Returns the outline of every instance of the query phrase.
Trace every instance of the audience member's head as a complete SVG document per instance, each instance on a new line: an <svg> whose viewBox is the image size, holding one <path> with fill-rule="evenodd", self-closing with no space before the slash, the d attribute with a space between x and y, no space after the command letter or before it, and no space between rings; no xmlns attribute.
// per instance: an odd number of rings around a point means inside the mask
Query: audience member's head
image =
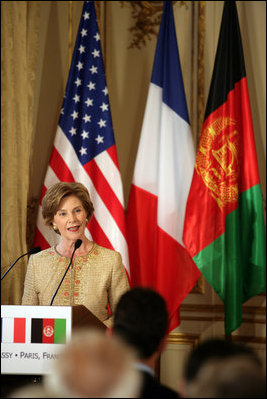
<svg viewBox="0 0 267 399"><path fill-rule="evenodd" d="M141 377L138 371L132 367L135 356L128 346L115 337L109 337L101 331L93 330L80 330L73 334L71 341L65 347L56 363L54 372L44 377L41 394L49 395L46 397L79 398L114 398L139 397L141 382ZM38 390L34 390L38 395ZM27 393L31 393L30 389Z"/></svg>
<svg viewBox="0 0 267 399"><path fill-rule="evenodd" d="M266 398L266 393L265 376L259 365L251 358L244 355L236 355L233 357L208 360L203 366L197 375L194 381L188 386L187 395L188 398Z"/></svg>
<svg viewBox="0 0 267 399"><path fill-rule="evenodd" d="M263 397L264 394L265 380L260 360L254 351L248 347L228 341L217 339L210 339L201 343L193 349L187 360L184 370L184 389L183 396L188 397Z"/></svg>
<svg viewBox="0 0 267 399"><path fill-rule="evenodd" d="M131 346L135 349L140 359L148 359L155 353L158 351L163 340L167 333L168 327L168 314L166 304L162 296L152 289L141 287L137 287L128 291L122 295L117 305L114 316L113 329L115 335L120 337L126 341Z"/></svg>

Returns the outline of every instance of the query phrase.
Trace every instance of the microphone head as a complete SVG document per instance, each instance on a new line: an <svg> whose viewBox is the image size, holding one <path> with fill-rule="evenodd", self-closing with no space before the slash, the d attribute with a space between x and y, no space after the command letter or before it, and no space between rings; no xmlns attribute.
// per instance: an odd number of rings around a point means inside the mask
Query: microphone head
<svg viewBox="0 0 267 399"><path fill-rule="evenodd" d="M77 239L75 243L75 247L74 245L75 250L79 248L81 246L82 242L82 240L81 239Z"/></svg>
<svg viewBox="0 0 267 399"><path fill-rule="evenodd" d="M41 251L41 247L39 246L36 247L30 250L29 254L35 254Z"/></svg>

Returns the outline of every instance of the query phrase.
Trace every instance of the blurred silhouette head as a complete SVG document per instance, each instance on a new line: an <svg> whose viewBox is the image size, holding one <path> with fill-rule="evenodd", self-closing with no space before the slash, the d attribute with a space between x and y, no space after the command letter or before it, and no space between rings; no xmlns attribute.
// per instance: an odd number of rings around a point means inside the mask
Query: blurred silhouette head
<svg viewBox="0 0 267 399"><path fill-rule="evenodd" d="M265 398L266 396L265 376L260 366L254 362L252 358L245 355L235 355L237 356L220 359L216 359L208 360L203 366L193 381L189 384L186 397L191 398Z"/></svg>
<svg viewBox="0 0 267 399"><path fill-rule="evenodd" d="M168 314L165 301L162 296L152 289L141 287L136 287L123 294L120 299L115 310L113 326L113 330L115 335L120 337L135 349L140 359L146 359L153 355L158 350L160 345L168 330Z"/></svg>
<svg viewBox="0 0 267 399"><path fill-rule="evenodd" d="M262 397L264 391L263 387L264 377L261 362L256 354L251 348L228 341L217 339L209 339L202 342L195 348L192 351L188 357L184 370L184 375L185 389L184 396L189 397Z"/></svg>
<svg viewBox="0 0 267 399"><path fill-rule="evenodd" d="M60 397L106 398L113 397L138 397L141 382L139 373L132 366L135 357L128 347L115 337L108 337L104 332L95 330L82 330L76 332L69 343L62 352L56 365L55 372L47 377L44 382L47 389L55 393L55 397L64 394Z"/></svg>

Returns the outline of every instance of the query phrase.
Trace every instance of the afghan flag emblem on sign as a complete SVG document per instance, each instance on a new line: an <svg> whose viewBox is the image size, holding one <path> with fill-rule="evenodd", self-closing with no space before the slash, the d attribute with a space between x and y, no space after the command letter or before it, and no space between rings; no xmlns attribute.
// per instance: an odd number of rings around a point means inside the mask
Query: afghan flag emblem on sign
<svg viewBox="0 0 267 399"><path fill-rule="evenodd" d="M31 343L43 343L66 344L66 319L51 319L33 318L31 321Z"/></svg>

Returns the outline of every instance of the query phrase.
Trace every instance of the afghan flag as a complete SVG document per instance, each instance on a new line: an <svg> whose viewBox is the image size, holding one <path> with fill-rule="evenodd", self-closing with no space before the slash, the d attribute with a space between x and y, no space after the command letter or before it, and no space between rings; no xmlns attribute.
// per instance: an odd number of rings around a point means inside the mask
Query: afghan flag
<svg viewBox="0 0 267 399"><path fill-rule="evenodd" d="M148 286L154 289L162 295L167 304L170 320L169 331L173 329L179 325L179 306L193 287L201 274L186 250L182 240L186 203L193 175L196 155L190 127L183 82L172 6L172 2L165 1L156 50L151 80L148 95L141 135L130 193L127 214L127 222L128 244L130 260L131 280L133 286Z"/></svg>
<svg viewBox="0 0 267 399"><path fill-rule="evenodd" d="M52 319L36 318L31 319L31 343L49 343L62 344L66 343L66 319Z"/></svg>
<svg viewBox="0 0 267 399"><path fill-rule="evenodd" d="M265 234L262 195L258 170L253 128L244 60L236 5L234 1L225 1L219 39L214 68L204 121L199 142L193 178L187 204L183 239L187 249L200 270L225 304L225 334L228 335L242 324L242 304L252 297L265 291L266 265Z"/></svg>

